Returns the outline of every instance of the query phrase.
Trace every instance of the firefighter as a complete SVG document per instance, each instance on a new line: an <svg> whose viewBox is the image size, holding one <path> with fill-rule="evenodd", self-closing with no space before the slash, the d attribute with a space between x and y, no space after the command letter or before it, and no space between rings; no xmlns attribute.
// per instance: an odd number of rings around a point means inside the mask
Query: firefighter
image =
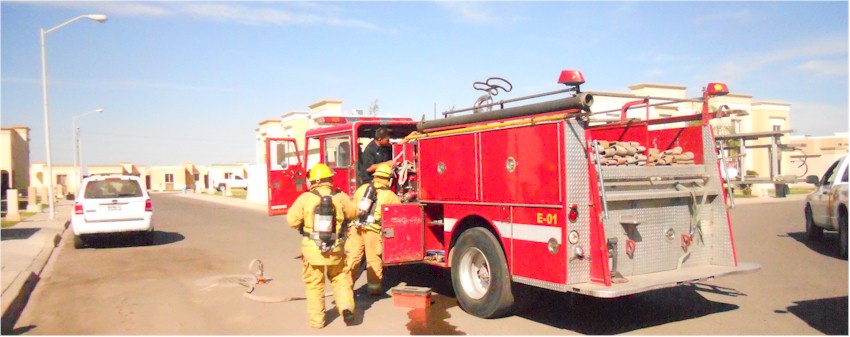
<svg viewBox="0 0 850 337"><path fill-rule="evenodd" d="M286 220L290 227L298 229L303 236L301 246L303 269L303 277L306 287L306 299L310 327L319 329L325 327L325 275L331 282L336 306L347 325L352 325L354 316L355 306L350 275L343 272L345 260L343 247L345 239L338 234L344 234L343 223L357 216L357 208L344 192L334 193L332 183L333 172L324 164L317 164L309 171L310 191L304 193L295 200L288 212Z"/></svg>
<svg viewBox="0 0 850 337"><path fill-rule="evenodd" d="M359 267L365 250L367 265L368 294L378 297L382 292L382 255L383 251L381 234L382 214L382 205L401 203L398 196L390 190L390 182L393 172L392 166L380 164L374 173L372 182L360 186L354 194L354 201L358 203L358 218L354 221L355 225L350 228L348 238L345 245L346 257L346 272L350 274L352 286L360 272Z"/></svg>
<svg viewBox="0 0 850 337"><path fill-rule="evenodd" d="M378 166L382 164L394 165L392 158L392 150L389 132L385 127L379 127L374 134L374 138L363 150L358 159L357 172L357 179L359 184L365 184L372 181L372 177Z"/></svg>
<svg viewBox="0 0 850 337"><path fill-rule="evenodd" d="M374 134L374 138L363 150L358 159L356 170L356 178L358 184L365 184L372 181L372 177L378 166L384 164L395 167L397 163L392 157L393 149L390 140L390 132L387 128L379 127ZM408 142L408 139L403 139L396 144L403 144ZM408 136L418 135L418 131L414 131Z"/></svg>

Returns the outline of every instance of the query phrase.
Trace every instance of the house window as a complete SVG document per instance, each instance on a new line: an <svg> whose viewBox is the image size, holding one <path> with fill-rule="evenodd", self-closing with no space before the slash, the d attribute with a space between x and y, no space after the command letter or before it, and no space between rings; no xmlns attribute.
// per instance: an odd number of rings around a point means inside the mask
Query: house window
<svg viewBox="0 0 850 337"><path fill-rule="evenodd" d="M200 175L198 174L193 174L193 180L197 182L198 181L200 180Z"/></svg>
<svg viewBox="0 0 850 337"><path fill-rule="evenodd" d="M174 181L174 175L170 173L166 174L165 175L165 182L168 183L173 183Z"/></svg>
<svg viewBox="0 0 850 337"><path fill-rule="evenodd" d="M232 177L233 174L229 172L227 172L224 174L224 178L227 179L233 178Z"/></svg>
<svg viewBox="0 0 850 337"><path fill-rule="evenodd" d="M781 125L773 125L773 131L781 131Z"/></svg>
<svg viewBox="0 0 850 337"><path fill-rule="evenodd" d="M57 185L66 185L67 179L67 175L61 174L62 175L57 175Z"/></svg>

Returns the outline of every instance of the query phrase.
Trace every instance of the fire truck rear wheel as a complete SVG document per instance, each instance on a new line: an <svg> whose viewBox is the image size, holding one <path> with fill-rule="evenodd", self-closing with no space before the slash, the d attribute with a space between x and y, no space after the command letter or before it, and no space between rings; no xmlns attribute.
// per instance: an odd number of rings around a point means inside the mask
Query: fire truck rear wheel
<svg viewBox="0 0 850 337"><path fill-rule="evenodd" d="M458 239L452 254L451 269L452 282L460 305L466 312L481 318L495 318L504 316L510 313L514 303L511 281L505 257L500 245L494 236L484 228L477 227L464 231Z"/></svg>
<svg viewBox="0 0 850 337"><path fill-rule="evenodd" d="M812 213L810 205L807 205L805 209L806 233L807 239L812 240L820 239L823 234L823 229L817 226L814 222Z"/></svg>

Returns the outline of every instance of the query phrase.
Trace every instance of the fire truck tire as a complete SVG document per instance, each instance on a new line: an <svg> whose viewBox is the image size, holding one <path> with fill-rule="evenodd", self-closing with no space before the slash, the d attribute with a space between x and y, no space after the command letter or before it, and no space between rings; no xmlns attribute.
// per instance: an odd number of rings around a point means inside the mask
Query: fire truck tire
<svg viewBox="0 0 850 337"><path fill-rule="evenodd" d="M806 231L806 235L807 239L812 240L820 239L823 234L823 229L817 226L814 222L812 213L810 205L806 205L805 211Z"/></svg>
<svg viewBox="0 0 850 337"><path fill-rule="evenodd" d="M510 313L514 303L511 280L505 257L500 245L494 236L486 228L476 227L464 231L458 239L452 254L451 269L452 282L460 305L465 311L475 316L483 318L495 318L504 316Z"/></svg>

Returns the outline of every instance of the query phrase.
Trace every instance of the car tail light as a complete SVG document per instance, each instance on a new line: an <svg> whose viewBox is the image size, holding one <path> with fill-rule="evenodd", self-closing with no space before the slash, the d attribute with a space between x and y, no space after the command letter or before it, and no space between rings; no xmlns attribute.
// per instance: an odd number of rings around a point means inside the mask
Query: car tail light
<svg viewBox="0 0 850 337"><path fill-rule="evenodd" d="M148 212L152 212L152 203L151 199L146 199L145 204L145 211Z"/></svg>
<svg viewBox="0 0 850 337"><path fill-rule="evenodd" d="M76 215L80 215L84 214L82 204L79 202L75 202L74 209L74 211Z"/></svg>

